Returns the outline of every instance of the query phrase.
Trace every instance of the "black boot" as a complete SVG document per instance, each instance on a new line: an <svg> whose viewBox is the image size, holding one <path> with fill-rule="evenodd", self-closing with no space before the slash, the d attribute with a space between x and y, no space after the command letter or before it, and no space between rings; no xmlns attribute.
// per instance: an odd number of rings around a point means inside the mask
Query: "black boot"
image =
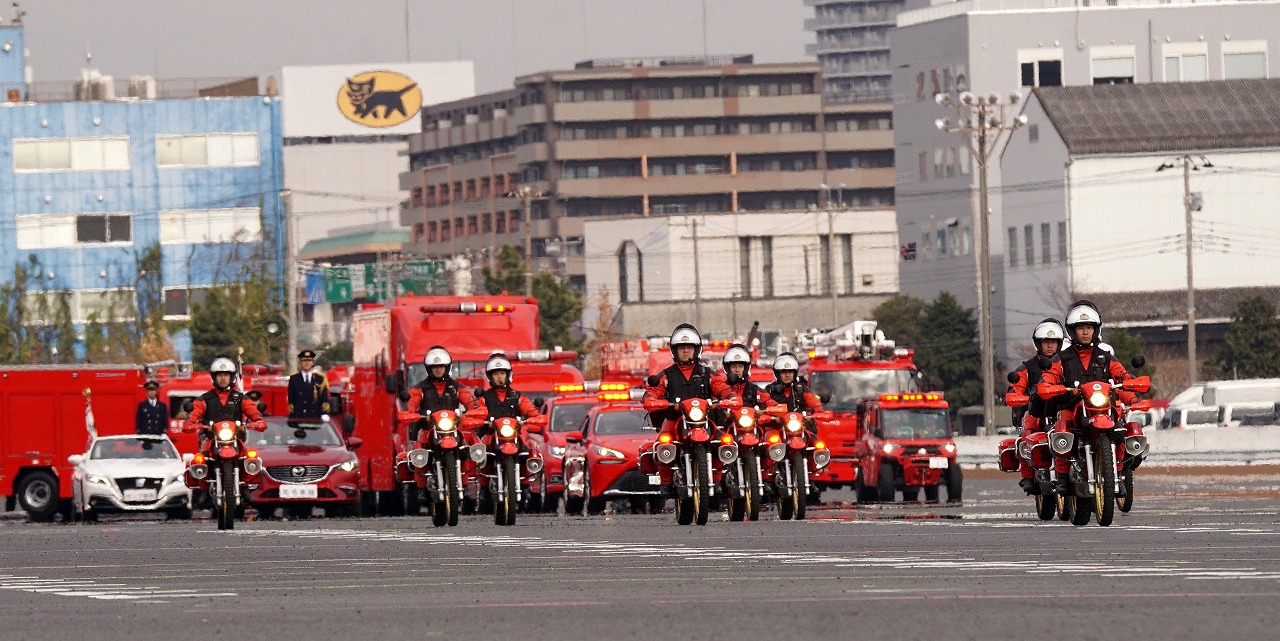
<svg viewBox="0 0 1280 641"><path fill-rule="evenodd" d="M1054 486L1054 493L1061 495L1068 495L1070 492L1070 488L1068 479L1066 475L1063 475L1056 478Z"/></svg>
<svg viewBox="0 0 1280 641"><path fill-rule="evenodd" d="M1018 486L1028 494L1039 494L1039 484L1033 479L1021 479Z"/></svg>
<svg viewBox="0 0 1280 641"><path fill-rule="evenodd" d="M1120 498L1124 498L1128 495L1128 490L1124 482L1118 484L1118 486L1115 492L1116 497Z"/></svg>

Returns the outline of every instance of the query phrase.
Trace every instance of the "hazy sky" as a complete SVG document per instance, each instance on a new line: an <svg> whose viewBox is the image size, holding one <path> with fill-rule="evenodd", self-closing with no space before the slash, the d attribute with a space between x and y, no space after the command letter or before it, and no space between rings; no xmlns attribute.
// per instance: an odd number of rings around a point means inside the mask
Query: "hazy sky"
<svg viewBox="0 0 1280 641"><path fill-rule="evenodd" d="M98 69L117 78L146 73L168 78L264 75L283 65L400 61L405 59L404 0L166 0L24 0L29 57L37 81L68 80L78 76L88 48ZM478 91L507 88L515 75L568 66L584 58L702 54L702 0L409 0L412 60L419 61L467 59L475 61ZM754 53L758 62L805 60L804 43L813 41L813 34L803 30L803 20L814 14L801 0L706 0L708 53ZM6 1L0 12L7 24L14 14Z"/></svg>

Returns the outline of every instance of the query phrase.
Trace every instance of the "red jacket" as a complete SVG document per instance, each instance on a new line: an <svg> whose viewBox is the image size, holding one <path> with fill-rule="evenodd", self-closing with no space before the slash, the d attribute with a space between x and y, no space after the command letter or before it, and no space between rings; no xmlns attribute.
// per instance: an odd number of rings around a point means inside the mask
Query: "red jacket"
<svg viewBox="0 0 1280 641"><path fill-rule="evenodd" d="M469 410L473 408L477 401L471 390L465 386L459 386L457 393L458 400L465 410ZM423 390L415 386L409 390L409 394L410 398L407 404L407 411L412 412L419 412L423 398ZM434 382L437 394L443 394L447 381Z"/></svg>
<svg viewBox="0 0 1280 641"><path fill-rule="evenodd" d="M1012 397L1016 395L1026 396L1030 393L1028 389L1029 379L1029 372L1024 368L1020 368L1015 372L1018 377L1018 381L1010 384L1005 397L1005 404L1010 407L1018 407L1023 403L1015 403Z"/></svg>
<svg viewBox="0 0 1280 641"><path fill-rule="evenodd" d="M1044 399L1050 399L1056 396L1048 390L1052 386L1063 385L1064 374L1060 359L1055 358L1050 368L1043 371L1041 381L1037 387L1037 393ZM1108 367L1110 378L1124 382L1133 378L1117 359L1110 358ZM1089 367L1093 353L1093 345L1084 348L1072 347L1075 351L1085 369ZM1132 392L1116 389L1121 400L1128 405L1136 401L1136 395Z"/></svg>
<svg viewBox="0 0 1280 641"><path fill-rule="evenodd" d="M665 375L659 378L657 385L647 387L643 403L646 410L653 411L668 409L671 405L666 398L667 391L666 386L666 379ZM718 399L737 398L726 378L713 372L708 379L713 398ZM694 364L687 365L676 365L684 376L687 381L692 374Z"/></svg>
<svg viewBox="0 0 1280 641"><path fill-rule="evenodd" d="M488 417L489 413L483 395L474 399L474 404L466 411L466 416L470 419L482 421ZM527 420L539 415L540 413L537 407L531 402L527 396L521 395L519 401L519 412L522 418ZM505 387L501 387L494 390L499 399L505 401L509 388Z"/></svg>

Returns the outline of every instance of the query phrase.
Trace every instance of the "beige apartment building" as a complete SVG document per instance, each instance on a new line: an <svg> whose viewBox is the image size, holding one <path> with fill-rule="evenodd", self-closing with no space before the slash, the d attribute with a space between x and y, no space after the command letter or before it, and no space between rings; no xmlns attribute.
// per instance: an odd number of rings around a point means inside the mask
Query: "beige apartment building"
<svg viewBox="0 0 1280 641"><path fill-rule="evenodd" d="M831 206L883 209L894 204L892 109L889 103L823 103L820 66L816 63L755 64L750 55L705 58L590 60L573 68L518 77L512 89L423 108L423 133L409 136L409 171L401 175L401 185L411 196L401 221L412 230L411 248L434 258L469 252L482 260L492 248L509 244L523 249L525 238L523 202L515 191L527 186L534 194L531 210L531 247L537 269L551 269L584 288L587 260L609 260L609 250L593 249L583 236L583 221L595 217L643 217L702 213L793 211Z"/></svg>

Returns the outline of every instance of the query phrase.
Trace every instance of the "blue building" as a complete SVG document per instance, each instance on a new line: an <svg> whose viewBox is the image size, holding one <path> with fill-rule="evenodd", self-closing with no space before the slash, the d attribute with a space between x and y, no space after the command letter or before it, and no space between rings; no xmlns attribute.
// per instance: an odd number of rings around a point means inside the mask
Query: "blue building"
<svg viewBox="0 0 1280 641"><path fill-rule="evenodd" d="M24 65L0 56L0 87L6 88L0 107L0 283L13 279L14 265L38 262L42 274L32 281L27 291L70 292L73 319L82 324L95 312L103 319L109 299L117 301L122 293L136 298L140 258L158 246L162 256L162 281L166 319L184 319L204 288L237 282L246 269L265 271L277 282L284 271L285 255L280 101L275 96L243 95L246 84L256 93L256 82L241 83L239 96L220 97L234 91L199 89L189 83L144 87L140 97L113 99L114 87L78 87L78 93L108 99L79 101L41 101L39 93L21 84ZM189 332L172 336L180 358L189 359L191 351ZM21 26L0 29L0 50L7 38L16 40L15 50L21 51ZM23 95L6 90L17 87Z"/></svg>

